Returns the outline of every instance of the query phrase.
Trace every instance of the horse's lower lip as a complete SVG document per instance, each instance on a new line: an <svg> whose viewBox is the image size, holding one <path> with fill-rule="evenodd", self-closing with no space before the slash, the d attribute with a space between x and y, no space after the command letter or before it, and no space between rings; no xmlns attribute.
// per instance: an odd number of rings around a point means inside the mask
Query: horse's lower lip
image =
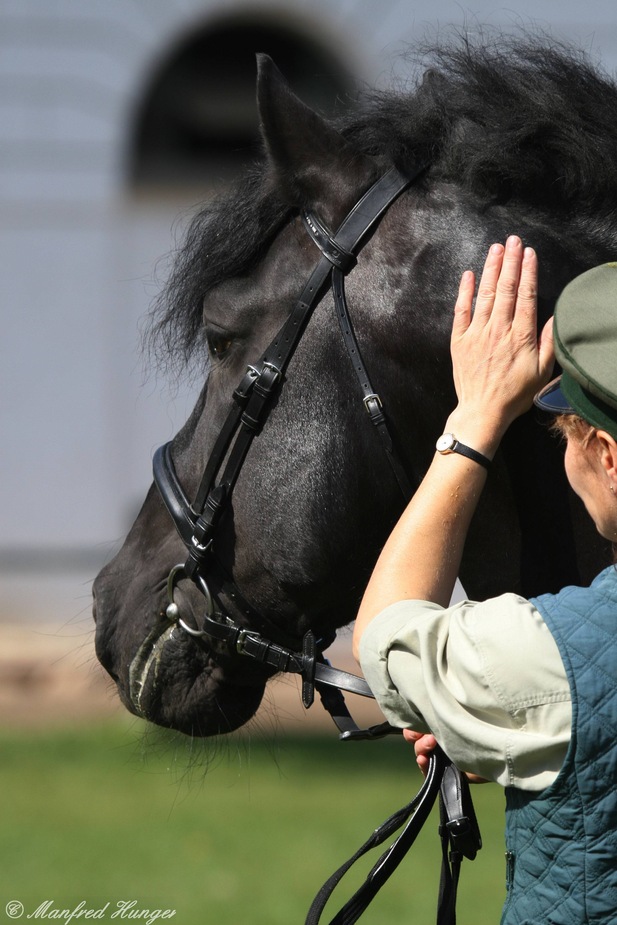
<svg viewBox="0 0 617 925"><path fill-rule="evenodd" d="M198 664L192 659L191 672L175 669L186 664L187 646L192 647L196 643L175 624L164 623L150 633L139 648L130 665L128 685L123 685L125 702L131 711L149 721L193 736L204 737L231 732L248 721L255 713L262 699L265 685L265 676L256 677L253 672L242 670L230 678L206 648L199 647L203 660Z"/></svg>
<svg viewBox="0 0 617 925"><path fill-rule="evenodd" d="M148 693L152 693L156 688L157 677L165 645L179 630L176 624L168 623L155 627L141 644L129 667L129 699L137 714L149 720L150 716L147 705L148 699Z"/></svg>

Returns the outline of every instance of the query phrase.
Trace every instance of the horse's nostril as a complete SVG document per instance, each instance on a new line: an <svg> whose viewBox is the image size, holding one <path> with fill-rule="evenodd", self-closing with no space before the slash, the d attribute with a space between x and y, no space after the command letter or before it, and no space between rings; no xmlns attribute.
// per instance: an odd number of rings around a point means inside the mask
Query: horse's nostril
<svg viewBox="0 0 617 925"><path fill-rule="evenodd" d="M97 598L96 583L96 579L92 587L92 614L95 624L97 621Z"/></svg>
<svg viewBox="0 0 617 925"><path fill-rule="evenodd" d="M94 580L92 586L92 616L96 624L98 617L103 617L109 603L109 589L107 583L101 580L101 574L99 573Z"/></svg>

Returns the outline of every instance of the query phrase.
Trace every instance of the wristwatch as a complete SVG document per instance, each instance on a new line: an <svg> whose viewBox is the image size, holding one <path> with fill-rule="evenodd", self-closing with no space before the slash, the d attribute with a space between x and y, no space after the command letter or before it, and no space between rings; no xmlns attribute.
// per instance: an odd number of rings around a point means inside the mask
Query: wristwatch
<svg viewBox="0 0 617 925"><path fill-rule="evenodd" d="M445 455L452 453L457 453L466 457L478 463L488 469L490 468L490 461L487 457L466 445L461 443L452 433L444 433L438 439L436 445L436 449L440 454Z"/></svg>

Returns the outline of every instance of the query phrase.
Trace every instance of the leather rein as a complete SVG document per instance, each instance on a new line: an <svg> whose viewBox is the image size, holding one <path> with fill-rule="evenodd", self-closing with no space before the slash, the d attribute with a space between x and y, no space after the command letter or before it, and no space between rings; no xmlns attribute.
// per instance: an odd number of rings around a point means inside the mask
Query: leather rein
<svg viewBox="0 0 617 925"><path fill-rule="evenodd" d="M406 502L413 492L393 439L380 396L375 392L362 359L346 301L344 280L357 263L357 256L369 234L393 202L425 169L424 165L407 176L393 166L365 192L333 235L314 212L304 209L301 221L322 254L283 326L256 363L249 365L233 396L231 407L215 442L193 502L188 500L174 467L170 442L156 450L153 462L154 481L188 553L186 562L174 567L169 574L167 616L191 636L224 646L229 654L252 658L280 672L296 673L302 676L302 700L306 709L313 704L315 689L337 726L342 740L373 739L401 731L386 722L360 730L346 707L342 690L373 698L365 680L331 665L322 653L334 641L335 634L316 639L312 630L305 634L300 652L293 636L249 605L217 560L212 550L217 524L231 501L231 496L252 441L259 432L285 379L285 372L313 312L330 280L340 329L362 393L362 400ZM455 903L459 869L463 856L474 859L481 842L466 779L438 747L432 755L425 782L413 800L378 827L364 844L322 887L309 910L305 925L317 925L330 894L353 863L405 825L400 835L370 871L364 883L331 921L331 925L353 925L409 850L439 794L443 858L437 917L438 925L455 923ZM205 611L201 627L190 626L182 617L173 596L176 583L184 577L190 578L204 595ZM232 619L220 602L222 597L231 602L242 622Z"/></svg>

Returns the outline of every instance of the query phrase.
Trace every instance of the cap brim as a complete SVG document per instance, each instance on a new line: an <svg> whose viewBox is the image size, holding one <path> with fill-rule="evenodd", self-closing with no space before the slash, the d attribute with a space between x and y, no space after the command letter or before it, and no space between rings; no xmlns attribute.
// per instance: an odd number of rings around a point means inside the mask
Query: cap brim
<svg viewBox="0 0 617 925"><path fill-rule="evenodd" d="M559 376L542 389L534 398L534 404L542 410L555 415L562 414L571 414L575 412L563 393L561 387L561 376Z"/></svg>

